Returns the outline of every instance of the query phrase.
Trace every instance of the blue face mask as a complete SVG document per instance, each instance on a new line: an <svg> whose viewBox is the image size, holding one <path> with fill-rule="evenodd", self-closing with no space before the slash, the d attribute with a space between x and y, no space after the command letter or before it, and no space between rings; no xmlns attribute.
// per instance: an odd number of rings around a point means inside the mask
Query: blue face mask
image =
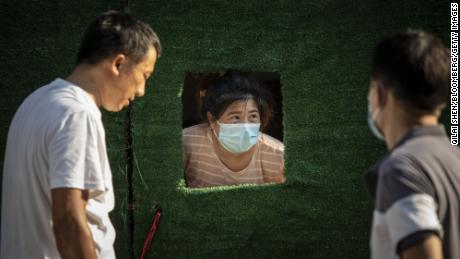
<svg viewBox="0 0 460 259"><path fill-rule="evenodd" d="M242 153L247 151L253 146L257 143L259 134L260 123L247 123L229 124L225 124L218 122L219 128L219 134L218 139L220 143L224 148L230 152L235 153Z"/></svg>
<svg viewBox="0 0 460 259"><path fill-rule="evenodd" d="M373 114L371 110L371 106L369 100L368 101L368 111L367 115L368 125L371 131L376 138L380 140L384 141L385 139L383 134L376 124L374 118Z"/></svg>

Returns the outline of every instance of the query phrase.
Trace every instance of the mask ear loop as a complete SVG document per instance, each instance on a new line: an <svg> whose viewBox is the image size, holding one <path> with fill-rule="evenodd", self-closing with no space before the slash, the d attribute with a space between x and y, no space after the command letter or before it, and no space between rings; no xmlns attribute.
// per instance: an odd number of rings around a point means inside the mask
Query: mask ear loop
<svg viewBox="0 0 460 259"><path fill-rule="evenodd" d="M381 115L381 108L380 106L376 106L378 107L373 111L372 112L372 119L376 122L378 116Z"/></svg>
<svg viewBox="0 0 460 259"><path fill-rule="evenodd" d="M212 126L211 126L210 126L212 133L216 138L217 140L218 138L217 134L215 130Z"/></svg>
<svg viewBox="0 0 460 259"><path fill-rule="evenodd" d="M218 148L220 149L224 149L222 145L220 144L218 135L217 134L215 130L212 125L209 125L210 128L212 133L215 137L215 138L217 141L216 143L211 135L210 138L210 139L213 145L217 144ZM215 121L219 124L220 122L216 119Z"/></svg>
<svg viewBox="0 0 460 259"><path fill-rule="evenodd" d="M377 118L381 115L381 111L382 109L381 104L385 102L385 97L383 93L384 90L382 82L378 81L377 82L376 88L377 94L377 100L378 102L377 107L376 109L372 111L371 115L375 125L381 133L380 133L383 137L383 133L379 126L377 124Z"/></svg>
<svg viewBox="0 0 460 259"><path fill-rule="evenodd" d="M377 93L378 107L381 108L386 104L387 100L387 98L385 94L387 90L384 87L384 83L380 81L377 81L377 83L376 87Z"/></svg>
<svg viewBox="0 0 460 259"><path fill-rule="evenodd" d="M216 138L217 140L218 138L218 136L213 126L211 125L209 125L211 129L211 130ZM216 118L215 122L220 125L220 123Z"/></svg>
<svg viewBox="0 0 460 259"><path fill-rule="evenodd" d="M377 102L378 100L377 109L373 112L372 117L373 115L373 120L376 121L378 116L381 115L382 106L386 101L386 97L384 96L384 92L385 90L383 86L383 83L379 81L377 81L376 89L377 93Z"/></svg>

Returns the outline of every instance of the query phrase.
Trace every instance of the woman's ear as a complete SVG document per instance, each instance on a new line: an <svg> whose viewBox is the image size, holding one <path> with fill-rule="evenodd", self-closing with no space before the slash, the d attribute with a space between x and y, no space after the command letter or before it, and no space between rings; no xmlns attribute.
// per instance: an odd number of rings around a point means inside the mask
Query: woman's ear
<svg viewBox="0 0 460 259"><path fill-rule="evenodd" d="M208 122L210 124L215 121L211 113L209 111L206 113Z"/></svg>
<svg viewBox="0 0 460 259"><path fill-rule="evenodd" d="M218 121L214 118L214 116L209 112L206 113L207 116L208 124L211 129L217 138L218 134L219 128L216 122Z"/></svg>

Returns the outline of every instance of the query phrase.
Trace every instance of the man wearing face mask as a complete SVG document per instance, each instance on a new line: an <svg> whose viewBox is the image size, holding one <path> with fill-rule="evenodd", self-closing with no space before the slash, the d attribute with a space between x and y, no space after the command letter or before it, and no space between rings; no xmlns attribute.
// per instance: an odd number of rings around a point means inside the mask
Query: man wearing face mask
<svg viewBox="0 0 460 259"><path fill-rule="evenodd" d="M207 122L183 129L184 169L188 187L204 187L226 185L271 183L284 181L284 147L283 143L259 131L267 126L272 113L272 100L269 94L261 88L257 82L249 78L239 71L229 71L210 85L206 92L202 109L202 116Z"/></svg>
<svg viewBox="0 0 460 259"><path fill-rule="evenodd" d="M384 39L377 47L374 53L371 71L371 77L368 98L368 120L371 131L378 138L385 141L389 153L367 171L364 178L374 202L374 209L370 244L372 258L402 258L406 259L435 258L460 258L460 217L459 213L460 187L460 150L451 144L443 126L438 122L441 112L448 102L450 93L450 63L449 51L438 38L426 32L410 30Z"/></svg>

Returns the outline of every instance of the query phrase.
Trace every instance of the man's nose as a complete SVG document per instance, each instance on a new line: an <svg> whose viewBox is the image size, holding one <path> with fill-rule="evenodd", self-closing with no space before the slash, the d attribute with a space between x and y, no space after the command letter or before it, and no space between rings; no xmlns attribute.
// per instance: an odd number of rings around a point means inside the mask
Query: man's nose
<svg viewBox="0 0 460 259"><path fill-rule="evenodd" d="M143 86L139 87L136 91L136 96L140 97L144 96L145 92L145 86Z"/></svg>

